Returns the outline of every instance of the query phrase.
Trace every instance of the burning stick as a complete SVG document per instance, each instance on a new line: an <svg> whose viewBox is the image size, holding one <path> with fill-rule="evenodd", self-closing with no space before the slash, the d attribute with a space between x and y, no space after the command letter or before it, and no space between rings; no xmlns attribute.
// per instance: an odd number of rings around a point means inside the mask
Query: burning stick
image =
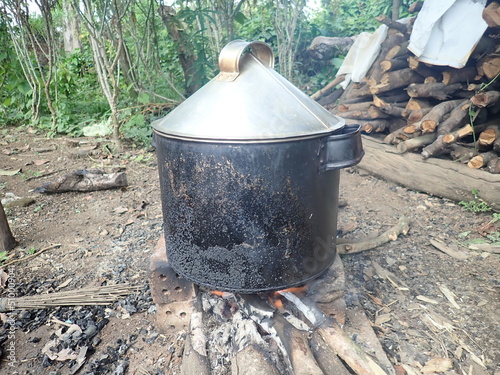
<svg viewBox="0 0 500 375"><path fill-rule="evenodd" d="M328 318L313 302L306 298L300 299L292 293L284 291L278 292L285 298L296 306L311 323L322 338L349 367L358 375L387 375L385 371L369 357L368 357L364 351L351 340L337 323L333 320Z"/></svg>

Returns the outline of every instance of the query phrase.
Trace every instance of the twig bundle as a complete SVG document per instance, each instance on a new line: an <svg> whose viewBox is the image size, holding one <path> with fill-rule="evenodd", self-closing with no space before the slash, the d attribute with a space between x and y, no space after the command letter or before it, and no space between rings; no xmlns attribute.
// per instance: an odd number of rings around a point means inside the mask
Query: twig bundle
<svg viewBox="0 0 500 375"><path fill-rule="evenodd" d="M134 286L126 284L117 284L108 286L94 287L68 291L39 295L14 298L0 298L0 312L12 311L19 309L40 309L55 306L107 305L117 300L117 299L128 295L132 292L138 290L139 286Z"/></svg>

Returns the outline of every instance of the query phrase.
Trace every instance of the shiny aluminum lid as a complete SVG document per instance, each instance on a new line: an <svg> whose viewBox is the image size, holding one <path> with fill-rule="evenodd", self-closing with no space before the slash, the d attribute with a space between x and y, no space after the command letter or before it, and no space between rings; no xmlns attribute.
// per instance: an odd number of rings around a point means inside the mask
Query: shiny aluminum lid
<svg viewBox="0 0 500 375"><path fill-rule="evenodd" d="M235 40L226 45L219 56L219 74L185 101L164 117L153 122L152 127L158 133L166 136L190 140L232 142L261 142L283 140L294 138L313 137L330 133L344 126L344 121L329 112L302 92L274 70L274 56L269 46L262 42L246 42L242 40ZM245 53L249 48L251 52Z"/></svg>

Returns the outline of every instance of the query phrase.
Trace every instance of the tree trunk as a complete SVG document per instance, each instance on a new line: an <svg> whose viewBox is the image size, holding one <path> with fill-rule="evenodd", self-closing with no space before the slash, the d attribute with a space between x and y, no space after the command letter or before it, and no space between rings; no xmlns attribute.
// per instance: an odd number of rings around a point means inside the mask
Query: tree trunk
<svg viewBox="0 0 500 375"><path fill-rule="evenodd" d="M186 88L189 94L191 94L198 90L201 86L201 78L197 69L196 68L196 62L197 58L194 54L194 50L191 46L184 34L183 28L175 17L176 17L176 12L174 8L163 4L159 9L160 15L172 40L177 44L177 54L183 70Z"/></svg>
<svg viewBox="0 0 500 375"><path fill-rule="evenodd" d="M393 0L392 5L392 20L395 21L399 19L400 17L399 9L400 7L400 0Z"/></svg>
<svg viewBox="0 0 500 375"><path fill-rule="evenodd" d="M73 53L77 49L81 49L81 44L79 39L80 31L78 19L72 7L71 0L65 0L62 2L63 10L63 15L62 19L63 25L63 39L64 49L66 53Z"/></svg>
<svg viewBox="0 0 500 375"><path fill-rule="evenodd" d="M0 201L0 252L8 251L13 249L16 245L16 241L12 234L3 206Z"/></svg>

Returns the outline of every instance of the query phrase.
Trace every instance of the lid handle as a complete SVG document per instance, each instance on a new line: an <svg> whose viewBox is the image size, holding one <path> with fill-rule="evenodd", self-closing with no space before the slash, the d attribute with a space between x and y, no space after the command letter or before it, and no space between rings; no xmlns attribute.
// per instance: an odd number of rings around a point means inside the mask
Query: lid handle
<svg viewBox="0 0 500 375"><path fill-rule="evenodd" d="M242 40L235 40L228 43L222 50L219 56L219 66L220 72L217 78L218 80L229 81L235 80L239 74L239 64L242 53L248 46L251 50L253 55L262 63L268 67L273 68L274 66L274 56L271 48L265 42L255 41L249 42Z"/></svg>

